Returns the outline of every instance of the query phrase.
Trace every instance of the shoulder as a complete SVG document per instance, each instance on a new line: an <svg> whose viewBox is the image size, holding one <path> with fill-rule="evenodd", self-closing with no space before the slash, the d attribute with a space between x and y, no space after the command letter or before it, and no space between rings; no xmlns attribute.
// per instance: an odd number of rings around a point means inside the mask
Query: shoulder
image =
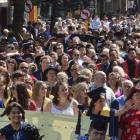
<svg viewBox="0 0 140 140"><path fill-rule="evenodd" d="M52 105L52 101L50 100L44 107L44 111L47 112L51 112Z"/></svg>
<svg viewBox="0 0 140 140"><path fill-rule="evenodd" d="M29 110L36 111L37 108L36 105L35 101L31 99L29 99L28 102L28 106Z"/></svg>
<svg viewBox="0 0 140 140"><path fill-rule="evenodd" d="M5 135L5 136L11 132L12 132L12 129L11 124L9 124L0 129L0 133L3 135Z"/></svg>

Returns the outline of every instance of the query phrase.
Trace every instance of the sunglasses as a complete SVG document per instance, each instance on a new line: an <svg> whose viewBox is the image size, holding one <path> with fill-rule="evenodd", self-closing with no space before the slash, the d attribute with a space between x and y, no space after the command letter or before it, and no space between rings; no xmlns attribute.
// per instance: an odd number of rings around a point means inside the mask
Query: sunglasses
<svg viewBox="0 0 140 140"><path fill-rule="evenodd" d="M22 66L22 67L19 68L23 69L28 69L28 67L27 67Z"/></svg>

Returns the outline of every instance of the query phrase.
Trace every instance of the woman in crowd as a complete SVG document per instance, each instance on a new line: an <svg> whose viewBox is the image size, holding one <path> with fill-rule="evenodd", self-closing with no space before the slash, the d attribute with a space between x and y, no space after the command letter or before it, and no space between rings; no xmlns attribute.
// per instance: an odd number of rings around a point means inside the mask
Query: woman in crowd
<svg viewBox="0 0 140 140"><path fill-rule="evenodd" d="M59 72L57 75L57 82L64 82L68 83L68 75L64 72Z"/></svg>
<svg viewBox="0 0 140 140"><path fill-rule="evenodd" d="M122 95L121 84L121 78L119 74L120 73L115 72L111 72L108 77L108 83L110 87L114 92L115 96L118 97Z"/></svg>
<svg viewBox="0 0 140 140"><path fill-rule="evenodd" d="M121 130L120 133L120 140L127 140L131 139L134 140L132 139L139 140L140 138L140 88L136 87L133 87L126 101L127 106L130 106L130 110L126 112L126 113L122 115L120 121L120 125L119 125Z"/></svg>
<svg viewBox="0 0 140 140"><path fill-rule="evenodd" d="M7 62L7 70L10 75L15 71L17 70L17 63L15 59L11 59L7 60L6 64Z"/></svg>
<svg viewBox="0 0 140 140"><path fill-rule="evenodd" d="M54 96L53 100L49 103L48 104L45 109L44 111L58 114L69 115L76 115L78 111L77 105L79 104L73 99L69 93L69 91L68 84L66 83L62 83L60 82L56 84L52 91L54 95Z"/></svg>
<svg viewBox="0 0 140 140"><path fill-rule="evenodd" d="M77 84L76 84L72 87L72 91L74 99L75 99L79 102L77 103L84 105L85 109L86 108L88 107L88 103L89 99L87 94L88 88L88 86L86 82L81 82Z"/></svg>
<svg viewBox="0 0 140 140"><path fill-rule="evenodd" d="M26 110L36 111L37 107L36 109L36 105L34 101L30 98L29 93L25 84L21 82L18 83L11 88L11 100L10 98L9 103L14 101L18 102L21 106L22 104L22 107Z"/></svg>
<svg viewBox="0 0 140 140"><path fill-rule="evenodd" d="M31 126L31 125L24 122L25 118L25 113L23 107L19 104L15 102L13 102L9 104L1 115L1 117L5 116L6 114L9 120L10 120L10 124L9 124L5 126L1 129L0 130L0 140L40 140L42 139L37 128Z"/></svg>
<svg viewBox="0 0 140 140"><path fill-rule="evenodd" d="M37 81L34 86L33 89L32 99L35 101L37 107L37 111L43 111L45 106L49 103L47 102L50 102L50 99L46 97L47 93L47 86L45 82L41 81Z"/></svg>

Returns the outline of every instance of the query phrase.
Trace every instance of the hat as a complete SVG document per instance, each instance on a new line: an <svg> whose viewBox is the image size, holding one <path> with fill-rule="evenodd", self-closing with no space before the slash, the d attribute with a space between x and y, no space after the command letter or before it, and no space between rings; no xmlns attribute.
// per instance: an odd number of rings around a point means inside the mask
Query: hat
<svg viewBox="0 0 140 140"><path fill-rule="evenodd" d="M107 129L107 125L109 121L109 117L99 116L101 115L94 115L96 114L92 115L90 118L92 119L90 126L91 130L93 128L97 130L98 131L106 131Z"/></svg>
<svg viewBox="0 0 140 140"><path fill-rule="evenodd" d="M26 62L22 57L23 56L17 55L12 56L11 58L15 59L17 63Z"/></svg>
<svg viewBox="0 0 140 140"><path fill-rule="evenodd" d="M106 96L106 91L104 87L101 87L97 88L87 93L90 98L94 101L98 101L96 100L100 99L100 96Z"/></svg>

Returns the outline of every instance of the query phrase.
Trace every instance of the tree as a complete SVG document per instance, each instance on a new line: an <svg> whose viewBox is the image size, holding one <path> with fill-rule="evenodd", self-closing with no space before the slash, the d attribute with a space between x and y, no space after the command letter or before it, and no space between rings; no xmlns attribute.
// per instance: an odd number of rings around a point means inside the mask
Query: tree
<svg viewBox="0 0 140 140"><path fill-rule="evenodd" d="M13 0L14 9L13 18L13 27L15 35L18 41L21 41L21 36L22 28L24 21L24 7L25 1L23 0Z"/></svg>

